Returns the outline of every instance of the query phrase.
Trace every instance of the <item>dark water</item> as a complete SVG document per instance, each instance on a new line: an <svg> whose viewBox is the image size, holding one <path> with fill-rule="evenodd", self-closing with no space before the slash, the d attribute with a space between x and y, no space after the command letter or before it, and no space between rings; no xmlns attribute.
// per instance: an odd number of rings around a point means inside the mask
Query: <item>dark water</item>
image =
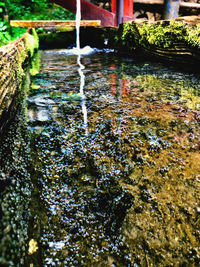
<svg viewBox="0 0 200 267"><path fill-rule="evenodd" d="M32 180L31 195L27 198L28 208L24 202L18 209L27 209L28 215L24 221L25 237L23 237L25 265L37 266L198 266L200 262L200 192L200 140L199 136L200 110L200 88L198 75L178 72L174 69L147 62L137 62L133 59L117 57L115 53L97 52L93 54L82 56L81 61L85 68L83 72L85 76L84 97L79 94L80 80L76 56L66 54L65 50L41 52L41 70L33 79L30 91L24 111L26 124L18 123L26 132L20 131L20 141L27 137L24 150L22 141L18 142L20 151L26 151L25 176ZM21 163L19 156L17 156L18 167ZM19 235L23 227L19 226Z"/></svg>

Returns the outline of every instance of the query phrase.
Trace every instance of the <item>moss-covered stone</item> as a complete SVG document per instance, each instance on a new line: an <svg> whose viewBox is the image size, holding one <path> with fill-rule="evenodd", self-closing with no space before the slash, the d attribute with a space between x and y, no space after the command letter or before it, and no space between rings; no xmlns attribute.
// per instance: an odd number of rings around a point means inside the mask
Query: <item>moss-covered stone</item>
<svg viewBox="0 0 200 267"><path fill-rule="evenodd" d="M21 86L28 64L27 64L33 56L35 51L38 49L39 44L37 34L33 28L32 33L29 29L23 36L23 37L13 42L11 42L7 45L0 48L0 53L1 57L0 62L0 104L0 117L5 115L9 110L10 107L14 100L15 95L21 90Z"/></svg>
<svg viewBox="0 0 200 267"><path fill-rule="evenodd" d="M200 62L200 25L190 25L182 21L170 20L172 21L163 21L156 23L152 23L144 21L133 21L126 23L122 26L118 36L118 41L121 45L119 50L127 50L129 53L135 51L139 51L147 56L154 56L165 59L169 61L176 61L180 60L180 63L192 64L196 64Z"/></svg>
<svg viewBox="0 0 200 267"><path fill-rule="evenodd" d="M62 31L54 32L44 32L39 34L40 46L40 47L44 49L47 48L65 48L74 43L75 43L76 37L75 37L76 35L74 30L71 31L67 30L66 32Z"/></svg>

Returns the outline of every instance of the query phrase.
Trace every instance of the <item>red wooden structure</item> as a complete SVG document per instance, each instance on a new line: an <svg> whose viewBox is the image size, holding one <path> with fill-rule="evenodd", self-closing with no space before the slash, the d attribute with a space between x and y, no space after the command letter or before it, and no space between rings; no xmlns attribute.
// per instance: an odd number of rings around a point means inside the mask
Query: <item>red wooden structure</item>
<svg viewBox="0 0 200 267"><path fill-rule="evenodd" d="M86 0L81 0L81 13L82 19L87 20L87 19L92 20L101 20L101 26L116 26L119 24L133 19L133 0L111 0L111 12L110 12L91 3ZM76 13L76 0L51 0L55 3L61 6L74 13Z"/></svg>
<svg viewBox="0 0 200 267"><path fill-rule="evenodd" d="M111 0L111 11L114 15L115 13L115 21L114 25L117 25L130 20L133 20L133 0Z"/></svg>

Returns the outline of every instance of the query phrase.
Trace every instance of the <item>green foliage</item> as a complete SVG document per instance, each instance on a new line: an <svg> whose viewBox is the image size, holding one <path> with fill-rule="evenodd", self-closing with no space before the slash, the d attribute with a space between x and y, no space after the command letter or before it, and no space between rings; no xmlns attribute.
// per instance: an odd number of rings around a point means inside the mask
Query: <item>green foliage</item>
<svg viewBox="0 0 200 267"><path fill-rule="evenodd" d="M4 2L0 2L0 17L3 17L3 15L5 8L5 3Z"/></svg>
<svg viewBox="0 0 200 267"><path fill-rule="evenodd" d="M11 30L11 28L7 21L5 20L1 21L0 22L0 46L6 45L7 44L11 41L21 37L25 32L27 30L23 28L17 28L19 27L13 28Z"/></svg>
<svg viewBox="0 0 200 267"><path fill-rule="evenodd" d="M7 0L6 4L8 12L10 19L29 20L48 20L57 19L61 20L74 19L75 15L59 6L51 3L49 0L33 0L29 1L23 0Z"/></svg>
<svg viewBox="0 0 200 267"><path fill-rule="evenodd" d="M21 37L25 32L26 30L26 28L14 27L11 29L11 36L12 40L14 40Z"/></svg>
<svg viewBox="0 0 200 267"><path fill-rule="evenodd" d="M74 19L75 15L59 6L55 4L53 4L48 0L29 0L31 1L23 0L8 0L0 2L0 6L5 6L9 15L9 19L24 20L61 20ZM5 45L10 41L20 37L23 35L26 29L22 28L14 27L12 29L6 20L0 21L0 46ZM0 10L0 16L1 14L1 8Z"/></svg>
<svg viewBox="0 0 200 267"><path fill-rule="evenodd" d="M51 13L48 15L52 17L52 19L59 20L74 20L75 18L75 14L74 14L67 10L55 4L52 5Z"/></svg>
<svg viewBox="0 0 200 267"><path fill-rule="evenodd" d="M27 17L27 15L31 15L31 13L41 12L48 7L47 0L40 1L38 0L24 1L26 0L7 0L6 4L8 12L10 19L21 19L25 17Z"/></svg>
<svg viewBox="0 0 200 267"><path fill-rule="evenodd" d="M5 45L10 41L11 41L11 36L8 31L8 26L6 22L4 21L0 21L0 46Z"/></svg>

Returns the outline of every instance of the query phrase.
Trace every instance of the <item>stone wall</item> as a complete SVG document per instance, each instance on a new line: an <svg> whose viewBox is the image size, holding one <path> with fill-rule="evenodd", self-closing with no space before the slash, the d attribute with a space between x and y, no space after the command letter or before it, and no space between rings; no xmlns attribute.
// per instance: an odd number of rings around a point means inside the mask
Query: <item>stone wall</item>
<svg viewBox="0 0 200 267"><path fill-rule="evenodd" d="M26 123L26 114L25 95L30 85L30 62L33 57L35 51L38 47L38 39L34 30L28 30L23 37L0 48L0 138L0 266L14 266L18 267L25 266L30 266L27 262L28 248L28 244L29 205L31 197L31 182L28 167L30 166L29 145L29 135ZM36 63L33 59L32 62Z"/></svg>
<svg viewBox="0 0 200 267"><path fill-rule="evenodd" d="M16 94L21 90L21 86L27 65L33 55L35 50L38 49L38 39L35 30L28 30L21 38L9 43L8 45L0 47L0 119L2 120L6 115L12 106L13 105ZM3 122L0 122L0 130L2 127Z"/></svg>

